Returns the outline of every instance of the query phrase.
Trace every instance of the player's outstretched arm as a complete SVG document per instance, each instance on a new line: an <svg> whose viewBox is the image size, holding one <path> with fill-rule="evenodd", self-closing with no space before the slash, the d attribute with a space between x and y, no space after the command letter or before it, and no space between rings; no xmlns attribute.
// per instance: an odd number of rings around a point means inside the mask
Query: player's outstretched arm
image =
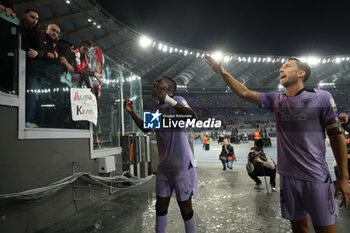
<svg viewBox="0 0 350 233"><path fill-rule="evenodd" d="M336 185L336 190L335 197L338 198L339 192L340 190L342 193L343 199L340 205L340 206L344 206L343 205L347 208L348 206L348 202L350 198L350 194L349 177L347 165L347 152L345 143L345 139L343 135L344 134L337 134L335 135L331 135L329 136L330 142L334 155L335 158L338 165L339 173L338 179Z"/></svg>
<svg viewBox="0 0 350 233"><path fill-rule="evenodd" d="M211 67L213 71L221 76L229 87L235 93L240 97L259 106L261 105L259 93L251 90L250 90L244 85L235 79L223 68L222 64L216 61L215 60L215 59L210 56L206 55L205 58L206 63Z"/></svg>
<svg viewBox="0 0 350 233"><path fill-rule="evenodd" d="M143 128L143 120L135 113L133 103L131 100L127 99L124 102L124 107L127 112L129 112L129 113L136 124L143 132L148 132L151 131Z"/></svg>

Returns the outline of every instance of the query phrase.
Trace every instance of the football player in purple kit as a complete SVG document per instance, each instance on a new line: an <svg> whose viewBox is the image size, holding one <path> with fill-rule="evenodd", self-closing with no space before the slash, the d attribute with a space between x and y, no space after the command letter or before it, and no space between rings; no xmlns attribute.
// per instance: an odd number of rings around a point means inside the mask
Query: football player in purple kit
<svg viewBox="0 0 350 233"><path fill-rule="evenodd" d="M325 232L336 232L335 222L338 214L336 199L340 189L343 199L340 205L347 207L350 196L349 177L347 170L347 159L345 143L333 98L328 91L314 89L310 90L304 89L304 83L309 78L311 71L309 65L295 58L288 59L280 69L280 83L285 89L285 94L275 92L261 93L250 90L231 76L221 65L210 56L206 56L205 60L214 71L221 76L233 92L243 99L274 112L276 124L278 164L277 168L280 175L280 196L282 218L290 220L293 232L309 232L309 217L310 215L316 233ZM335 158L339 166L339 179L336 184L336 190L334 191L325 157L325 131L327 131Z"/></svg>
<svg viewBox="0 0 350 233"><path fill-rule="evenodd" d="M168 221L168 207L172 193L175 192L177 200L185 225L186 233L192 233L196 232L196 222L192 207L191 196L198 196L196 171L194 167L194 163L192 151L187 137L185 128L160 128L155 131L159 157L156 179L156 233L165 233ZM189 106L185 99L180 96L174 96L176 89L176 82L171 78L167 76L163 76L156 80L153 87L152 96L159 98L159 103L154 107L154 111L158 111L164 115L170 116L178 114L185 117L192 118L197 118L196 114ZM149 130L143 128L143 121L134 111L132 101L127 99L125 102L125 108L129 113L139 128L145 132Z"/></svg>

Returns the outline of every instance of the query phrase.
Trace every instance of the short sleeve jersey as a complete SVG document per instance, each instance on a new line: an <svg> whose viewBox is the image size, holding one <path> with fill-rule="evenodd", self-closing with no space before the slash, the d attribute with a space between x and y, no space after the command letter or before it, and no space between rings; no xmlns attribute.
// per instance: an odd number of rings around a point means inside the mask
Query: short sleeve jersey
<svg viewBox="0 0 350 233"><path fill-rule="evenodd" d="M276 122L278 170L280 174L302 180L317 182L324 182L329 174L328 166L326 162L325 154L326 150L325 145L325 125L330 119L337 116L335 103L330 93L323 90L306 90L304 89L294 96L289 96L275 92L263 93L259 93L261 102L261 107L274 112Z"/></svg>
<svg viewBox="0 0 350 233"><path fill-rule="evenodd" d="M156 130L156 136L159 158L158 166L158 170L163 171L170 171L183 170L188 169L191 163L193 167L193 156L191 148L187 137L185 128L163 128ZM166 104L159 104L154 107L155 112L158 108L162 114L170 115L174 115L178 113L170 104L164 103ZM179 96L175 96L172 98L185 107L189 107L188 103L183 97Z"/></svg>

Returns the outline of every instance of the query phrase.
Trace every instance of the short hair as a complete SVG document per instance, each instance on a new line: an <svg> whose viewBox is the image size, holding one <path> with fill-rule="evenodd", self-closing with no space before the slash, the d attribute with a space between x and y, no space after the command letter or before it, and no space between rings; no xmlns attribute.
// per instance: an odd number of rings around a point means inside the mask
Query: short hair
<svg viewBox="0 0 350 233"><path fill-rule="evenodd" d="M26 14L30 12L35 12L37 15L38 13L36 10L28 8L28 10L27 8L24 12L24 14Z"/></svg>
<svg viewBox="0 0 350 233"><path fill-rule="evenodd" d="M255 147L251 147L250 150L256 150L256 148Z"/></svg>
<svg viewBox="0 0 350 233"><path fill-rule="evenodd" d="M58 24L54 23L51 23L47 25L44 30L45 30L45 33L47 29L53 25L56 25L58 28L59 29L58 34L58 40L62 34L61 33L61 28Z"/></svg>
<svg viewBox="0 0 350 233"><path fill-rule="evenodd" d="M289 60L287 61L292 60L296 61L296 63L298 67L299 70L301 70L305 71L305 73L303 81L305 83L309 78L311 74L311 68L306 62L302 62L300 59L293 57L292 57L288 59Z"/></svg>
<svg viewBox="0 0 350 233"><path fill-rule="evenodd" d="M80 48L82 46L88 46L92 47L93 44L92 41L88 40L81 40L79 43Z"/></svg>
<svg viewBox="0 0 350 233"><path fill-rule="evenodd" d="M161 77L164 78L168 80L170 82L168 82L171 86L173 90L174 93L176 91L177 87L176 81L172 78L168 76L164 75Z"/></svg>
<svg viewBox="0 0 350 233"><path fill-rule="evenodd" d="M48 28L49 26L56 25L61 31L61 27L56 23L51 23L47 25L46 28Z"/></svg>

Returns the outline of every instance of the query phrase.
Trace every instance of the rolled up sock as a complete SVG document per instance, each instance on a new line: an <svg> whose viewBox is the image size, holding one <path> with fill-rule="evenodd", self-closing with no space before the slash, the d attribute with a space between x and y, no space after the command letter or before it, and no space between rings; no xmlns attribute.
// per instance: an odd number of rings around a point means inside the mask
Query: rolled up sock
<svg viewBox="0 0 350 233"><path fill-rule="evenodd" d="M193 214L192 218L186 221L184 221L186 232L187 233L196 233L196 222L195 217Z"/></svg>
<svg viewBox="0 0 350 233"><path fill-rule="evenodd" d="M166 233L166 231L168 220L168 214L167 214L163 216L160 216L156 215L156 233Z"/></svg>

